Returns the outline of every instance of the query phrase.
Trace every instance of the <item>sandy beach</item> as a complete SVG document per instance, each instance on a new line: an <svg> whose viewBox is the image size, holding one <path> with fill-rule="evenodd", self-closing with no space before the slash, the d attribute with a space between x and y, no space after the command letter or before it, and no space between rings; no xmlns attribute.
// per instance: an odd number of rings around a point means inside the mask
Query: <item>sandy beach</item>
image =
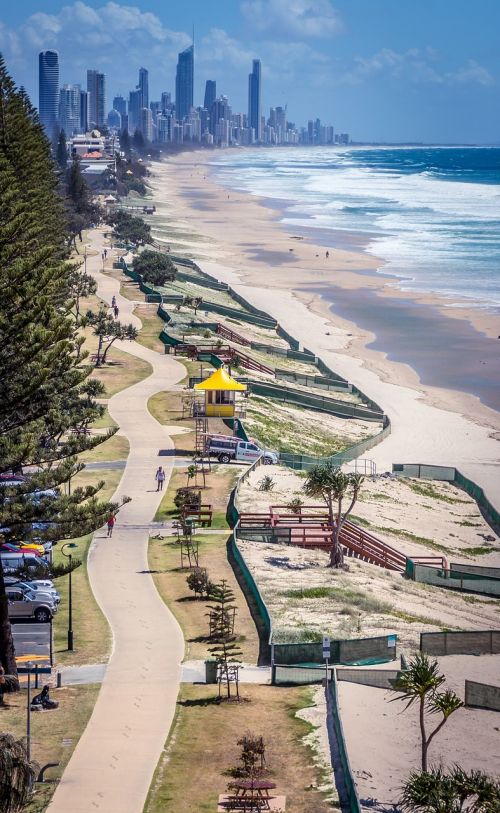
<svg viewBox="0 0 500 813"><path fill-rule="evenodd" d="M484 488L492 501L498 500L500 477L500 413L467 392L424 384L410 364L392 358L397 355L397 342L375 349L368 346L377 336L339 314L346 308L331 306L331 291L333 283L339 301L372 310L375 304L379 318L383 307L392 307L397 299L410 309L419 304L418 318L425 314L426 360L442 352L442 331L449 347L464 348L463 359L470 350L470 341L490 340L484 347L492 356L478 358L476 365L499 362L494 342L500 333L500 321L496 313L454 300L455 305L432 294L410 294L398 288L393 277L376 271L382 263L363 251L363 236L352 235L352 245L346 244L345 234L326 254L325 247L279 223L281 213L256 196L227 189L216 183L208 165L216 156L201 151L181 154L151 168L150 185L158 212L150 219L154 236L171 245L172 251L192 257L205 271L230 284L256 306L269 312L304 345L322 357L324 361L379 403L392 420L392 435L369 454L380 471L391 469L392 463L414 462L453 465ZM443 365L460 364L443 356ZM386 339L377 333L378 345Z"/></svg>

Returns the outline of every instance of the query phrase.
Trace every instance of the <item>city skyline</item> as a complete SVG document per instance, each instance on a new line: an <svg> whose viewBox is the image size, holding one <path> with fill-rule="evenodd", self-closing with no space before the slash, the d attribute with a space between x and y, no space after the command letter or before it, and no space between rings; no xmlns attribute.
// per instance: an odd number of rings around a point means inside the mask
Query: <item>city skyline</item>
<svg viewBox="0 0 500 813"><path fill-rule="evenodd" d="M175 73L178 53L190 46L193 21L196 29L197 68L194 83L195 104L202 104L206 79L217 81L218 92L228 96L237 110L246 110L246 87L243 78L253 58L262 58L263 108L286 105L291 120L303 123L317 116L349 130L357 141L497 142L500 130L499 80L500 68L494 33L500 22L500 7L491 0L479 0L473 8L462 0L437 7L428 0L403 10L396 0L381 0L376 5L362 0L331 2L327 0L299 0L290 6L282 0L252 0L212 3L188 2L165 12L157 0L130 5L94 0L63 6L62 0L46 0L42 11L33 0L28 0L21 7L3 10L0 44L16 81L26 87L32 99L36 98L35 61L40 50L58 49L61 57L61 84L84 83L88 64L107 74L109 99L120 92L125 98L140 67L146 65L150 72L150 98L159 98L163 90L175 95Z"/></svg>

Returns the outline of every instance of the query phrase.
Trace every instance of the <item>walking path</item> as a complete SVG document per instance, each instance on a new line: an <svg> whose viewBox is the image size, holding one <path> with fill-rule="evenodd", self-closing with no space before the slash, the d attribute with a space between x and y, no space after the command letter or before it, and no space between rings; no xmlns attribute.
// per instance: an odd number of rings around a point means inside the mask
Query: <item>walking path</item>
<svg viewBox="0 0 500 813"><path fill-rule="evenodd" d="M134 342L119 343L120 349L149 362L154 371L148 378L113 396L109 402L109 411L130 443L130 452L121 482L114 497L129 495L133 500L120 512L111 540L101 530L96 533L90 549L88 567L92 590L110 625L113 637L112 652L92 716L68 764L48 809L52 813L89 813L96 810L105 813L141 813L154 772L173 719L180 679L184 645L182 633L175 619L157 593L149 571L147 556L149 529L162 495L155 490L154 474L159 462L164 466L168 483L173 463L173 456L161 453L174 447L165 429L148 413L147 402L152 395L175 385L185 374L185 368L170 356L162 356ZM101 251L105 241L101 230L92 233L92 248L98 251L97 256L87 256L87 271L97 278L99 296L109 303L115 294L120 311L120 321L142 325L132 313L134 303L120 296L118 281L101 273Z"/></svg>

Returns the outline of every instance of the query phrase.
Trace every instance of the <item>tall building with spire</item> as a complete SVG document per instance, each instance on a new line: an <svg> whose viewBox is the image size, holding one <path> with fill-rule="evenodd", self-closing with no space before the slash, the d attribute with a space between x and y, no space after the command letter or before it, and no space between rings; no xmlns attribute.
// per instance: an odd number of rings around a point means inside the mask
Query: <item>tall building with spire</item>
<svg viewBox="0 0 500 813"><path fill-rule="evenodd" d="M254 130L254 139L257 143L262 140L261 103L261 61L257 59L252 62L252 71L249 75L248 110L248 126Z"/></svg>
<svg viewBox="0 0 500 813"><path fill-rule="evenodd" d="M96 70L90 69L87 72L87 91L89 95L89 123L90 127L101 127L105 122L105 75Z"/></svg>
<svg viewBox="0 0 500 813"><path fill-rule="evenodd" d="M57 51L49 50L39 52L39 111L40 121L50 139L53 134L53 130L57 120L59 100L59 56Z"/></svg>
<svg viewBox="0 0 500 813"><path fill-rule="evenodd" d="M194 90L194 45L191 45L183 51L179 53L176 74L176 97L175 101L176 111L176 117L178 121L182 121L185 117L189 116L193 104Z"/></svg>

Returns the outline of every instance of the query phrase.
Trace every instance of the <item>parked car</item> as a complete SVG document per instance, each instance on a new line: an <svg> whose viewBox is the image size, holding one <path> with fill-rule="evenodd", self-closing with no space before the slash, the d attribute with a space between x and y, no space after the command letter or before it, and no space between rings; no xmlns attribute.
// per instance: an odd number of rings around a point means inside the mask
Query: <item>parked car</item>
<svg viewBox="0 0 500 813"><path fill-rule="evenodd" d="M263 462L268 465L278 463L278 455L273 452L261 449L257 444L251 441L244 441L236 437L232 437L223 435L213 435L208 438L207 443L207 453L218 458L219 462L224 463L228 463L232 460L239 462L246 462L251 463L263 455Z"/></svg>
<svg viewBox="0 0 500 813"><path fill-rule="evenodd" d="M37 588L45 588L47 592L47 590L53 590L57 592L53 581L49 579L37 579L23 580L16 576L4 576L4 582L6 586L12 586L22 581L27 584L28 584Z"/></svg>
<svg viewBox="0 0 500 813"><path fill-rule="evenodd" d="M49 601L31 597L16 587L7 587L6 592L8 600L8 607L9 615L10 619L21 618L33 619L41 623L46 623L50 621L57 611L57 607L55 603Z"/></svg>
<svg viewBox="0 0 500 813"><path fill-rule="evenodd" d="M0 544L0 550L14 553L21 552L32 552L38 555L42 555L46 552L44 545L33 542L15 541L17 542L4 542Z"/></svg>
<svg viewBox="0 0 500 813"><path fill-rule="evenodd" d="M0 558L3 570L5 574L16 572L19 568L26 567L30 570L37 572L40 568L48 571L48 564L44 558L33 553L13 553L2 551L0 551Z"/></svg>
<svg viewBox="0 0 500 813"><path fill-rule="evenodd" d="M25 580L15 580L15 578L9 577L4 578L6 585L18 588L33 595L35 597L40 597L38 598L47 597L52 602L59 605L61 598L59 592L52 586L38 584L38 583ZM13 578L9 585L7 585L7 579Z"/></svg>

